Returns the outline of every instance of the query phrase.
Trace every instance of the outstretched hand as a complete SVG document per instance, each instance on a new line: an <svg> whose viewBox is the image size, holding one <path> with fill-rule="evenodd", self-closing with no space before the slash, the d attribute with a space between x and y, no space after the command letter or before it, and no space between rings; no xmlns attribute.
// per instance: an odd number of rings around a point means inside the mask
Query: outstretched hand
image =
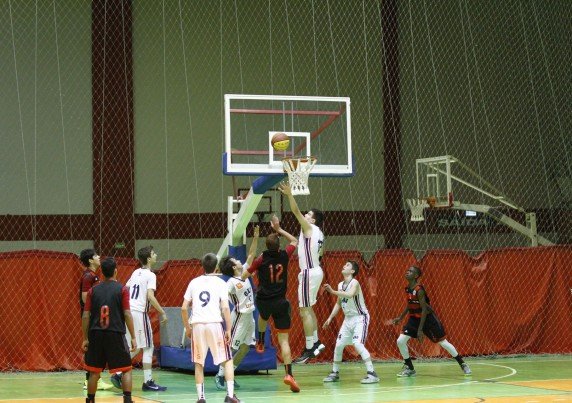
<svg viewBox="0 0 572 403"><path fill-rule="evenodd" d="M285 181L279 184L278 189L280 192L288 196L292 194L291 191L291 187L289 183Z"/></svg>
<svg viewBox="0 0 572 403"><path fill-rule="evenodd" d="M280 223L279 218L275 215L273 215L271 219L271 223L272 229L276 232L278 232L280 228Z"/></svg>

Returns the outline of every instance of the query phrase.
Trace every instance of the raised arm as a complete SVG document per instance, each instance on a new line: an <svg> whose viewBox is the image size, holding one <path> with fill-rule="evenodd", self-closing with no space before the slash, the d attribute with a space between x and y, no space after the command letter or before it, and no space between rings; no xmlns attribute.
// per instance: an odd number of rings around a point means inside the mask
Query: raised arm
<svg viewBox="0 0 572 403"><path fill-rule="evenodd" d="M254 234L253 239L251 245L249 249L248 256L246 262L246 263L249 267L252 263L256 255L258 245L260 230L258 224L254 229Z"/></svg>
<svg viewBox="0 0 572 403"><path fill-rule="evenodd" d="M286 182L282 182L278 187L281 193L287 196L291 210L300 224L303 234L308 237L311 236L312 228L309 222L304 218L291 191L291 186Z"/></svg>
<svg viewBox="0 0 572 403"><path fill-rule="evenodd" d="M271 219L271 225L274 231L275 231L281 235L288 239L289 243L294 246L297 246L298 242L298 240L292 235L280 227L280 222L277 216L273 215Z"/></svg>

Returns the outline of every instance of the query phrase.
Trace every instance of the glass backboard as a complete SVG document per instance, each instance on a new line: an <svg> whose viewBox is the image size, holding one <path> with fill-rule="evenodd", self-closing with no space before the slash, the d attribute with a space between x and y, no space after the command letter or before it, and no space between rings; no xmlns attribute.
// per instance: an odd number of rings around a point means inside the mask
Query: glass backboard
<svg viewBox="0 0 572 403"><path fill-rule="evenodd" d="M314 156L318 161L311 172L311 176L353 176L354 172L351 143L351 122L350 99L345 97L283 96L260 95L226 94L224 99L225 123L225 152L223 156L223 173L229 175L284 175L282 159L286 157L301 157ZM290 139L289 147L283 151L275 151L270 141L275 133L286 133Z"/></svg>

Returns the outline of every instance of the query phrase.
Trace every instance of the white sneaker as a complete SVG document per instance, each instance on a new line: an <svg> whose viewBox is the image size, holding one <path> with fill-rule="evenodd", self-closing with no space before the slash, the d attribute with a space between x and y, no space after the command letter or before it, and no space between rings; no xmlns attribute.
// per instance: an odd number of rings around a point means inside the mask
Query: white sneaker
<svg viewBox="0 0 572 403"><path fill-rule="evenodd" d="M363 384L371 384L380 382L380 378L377 375L375 371L368 371L366 375L360 382Z"/></svg>
<svg viewBox="0 0 572 403"><path fill-rule="evenodd" d="M396 375L399 377L412 377L416 376L416 371L414 370L408 369L410 368L406 365L404 365L402 369L403 370Z"/></svg>
<svg viewBox="0 0 572 403"><path fill-rule="evenodd" d="M323 382L327 383L328 382L338 382L339 380L339 372L331 372L327 377L323 379Z"/></svg>
<svg viewBox="0 0 572 403"><path fill-rule="evenodd" d="M472 374L472 372L468 364L464 363L461 366L461 368L465 376L471 376Z"/></svg>

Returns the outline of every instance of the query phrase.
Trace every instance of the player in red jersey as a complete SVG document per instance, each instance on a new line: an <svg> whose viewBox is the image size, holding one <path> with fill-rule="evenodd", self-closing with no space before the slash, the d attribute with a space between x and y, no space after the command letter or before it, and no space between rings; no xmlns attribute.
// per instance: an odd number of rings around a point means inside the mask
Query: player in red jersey
<svg viewBox="0 0 572 403"><path fill-rule="evenodd" d="M406 272L405 277L408 281L408 285L405 289L407 296L407 305L400 316L392 320L394 325L402 321L406 314L410 314L406 324L403 328L402 333L397 340L397 345L404 360L403 370L396 375L400 377L408 377L415 376L416 372L409 355L407 344L410 338L416 338L422 343L425 334L432 342L437 343L447 351L459 364L465 376L471 376L471 370L453 345L446 340L446 334L443 326L434 312L424 288L418 281L422 274L421 268L412 265Z"/></svg>
<svg viewBox="0 0 572 403"><path fill-rule="evenodd" d="M258 326L258 333L256 345L256 352L264 352L264 338L268 319L272 317L278 335L278 339L285 369L284 383L290 386L291 391L296 393L301 390L292 374L292 365L291 352L288 338L291 325L291 307L286 295L288 280L288 263L297 246L296 238L281 228L277 217L273 215L271 223L276 233L269 234L266 238L266 250L252 262L251 266L243 274L243 279L255 273L258 277L259 283L255 303L259 311ZM285 250L280 250L280 241L279 234L287 238L289 243ZM255 230L255 237L253 244L257 242L258 230ZM251 255L256 252L251 249Z"/></svg>

